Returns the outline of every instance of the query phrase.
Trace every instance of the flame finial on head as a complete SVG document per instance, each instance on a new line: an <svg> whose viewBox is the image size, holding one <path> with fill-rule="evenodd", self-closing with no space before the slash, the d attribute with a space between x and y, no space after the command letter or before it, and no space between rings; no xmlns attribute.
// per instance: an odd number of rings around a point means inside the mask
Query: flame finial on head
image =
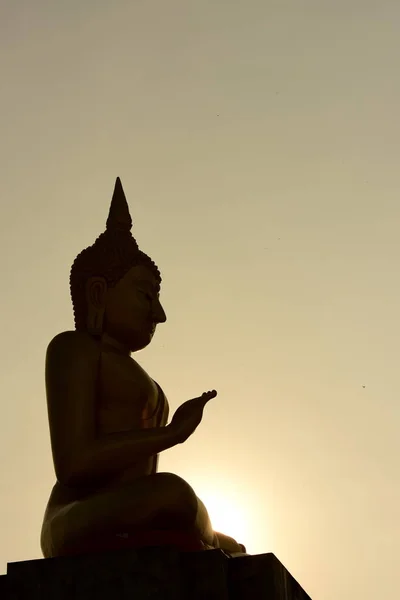
<svg viewBox="0 0 400 600"><path fill-rule="evenodd" d="M122 185L120 178L117 177L111 202L109 213L107 220L106 227L107 231L130 231L132 227L132 219L130 214L128 205Z"/></svg>

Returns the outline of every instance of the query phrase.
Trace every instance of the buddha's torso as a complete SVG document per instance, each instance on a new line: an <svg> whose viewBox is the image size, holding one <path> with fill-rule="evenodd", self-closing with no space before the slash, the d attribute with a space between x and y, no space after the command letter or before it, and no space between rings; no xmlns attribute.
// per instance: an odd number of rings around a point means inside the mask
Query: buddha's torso
<svg viewBox="0 0 400 600"><path fill-rule="evenodd" d="M125 434L135 429L141 429L165 426L168 418L168 403L162 391L137 362L128 356L122 355L110 348L104 348L101 353L99 364L98 384L96 410L97 435L102 438L111 435ZM156 471L157 463L157 457L153 456L146 459L142 459L133 465L130 469L122 471L113 483L121 482L136 476L147 475Z"/></svg>
<svg viewBox="0 0 400 600"><path fill-rule="evenodd" d="M136 428L145 428L157 426L160 416L160 405L163 401L158 387L142 368L131 357L119 354L110 349L101 351L99 362L96 413L97 432L99 436L127 432Z"/></svg>

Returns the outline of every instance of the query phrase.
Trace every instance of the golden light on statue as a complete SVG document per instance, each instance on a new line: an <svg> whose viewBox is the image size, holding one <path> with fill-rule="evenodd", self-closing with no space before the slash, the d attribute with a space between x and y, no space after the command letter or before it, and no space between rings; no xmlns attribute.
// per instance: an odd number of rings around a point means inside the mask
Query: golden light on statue
<svg viewBox="0 0 400 600"><path fill-rule="evenodd" d="M41 537L42 554L47 558L154 545L172 545L184 551L199 551L219 548L232 555L242 551L242 544L223 532L213 531L207 510L189 483L173 473L158 473L158 454L185 442L200 425L206 404L218 394L214 389L184 402L169 420L169 403L162 389L140 366L131 355L151 343L156 326L166 322L166 315L160 301L161 275L153 260L140 250L132 232L132 220L121 182L117 177L105 230L90 246L81 251L73 263L70 274L70 288L76 329L58 334L49 345L46 358L46 388L51 439L56 479L44 516Z"/></svg>

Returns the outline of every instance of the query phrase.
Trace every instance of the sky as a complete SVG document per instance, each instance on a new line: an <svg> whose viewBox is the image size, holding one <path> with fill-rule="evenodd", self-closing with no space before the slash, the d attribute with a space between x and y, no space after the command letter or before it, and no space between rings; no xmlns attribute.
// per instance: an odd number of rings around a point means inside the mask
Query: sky
<svg viewBox="0 0 400 600"><path fill-rule="evenodd" d="M44 508L54 481L44 391L44 359L47 344L57 332L74 328L68 288L69 270L76 255L103 231L116 175L122 178L140 247L156 261L163 275L162 300L169 318L137 360L162 386L173 409L204 390L217 388L219 396L207 406L202 424L188 441L162 454L159 468L184 476L208 506L215 527L239 539L252 554L273 552L315 600L389 600L397 598L397 569L400 550L399 391L398 365L400 346L399 298L400 145L399 2L387 0L135 0L0 0L0 153L1 175L0 226L1 316L0 373L1 395L0 442L0 572L5 573L6 563L40 558L39 535Z"/></svg>

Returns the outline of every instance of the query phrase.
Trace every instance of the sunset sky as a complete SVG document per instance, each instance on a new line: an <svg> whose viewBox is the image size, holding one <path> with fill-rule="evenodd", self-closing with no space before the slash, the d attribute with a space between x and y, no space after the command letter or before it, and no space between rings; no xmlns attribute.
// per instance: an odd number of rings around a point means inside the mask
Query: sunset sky
<svg viewBox="0 0 400 600"><path fill-rule="evenodd" d="M212 387L219 391L192 438L161 456L160 469L184 476L208 506L215 528L240 539L251 553L273 552L315 600L397 600L400 547L400 376L399 262L400 256L400 120L400 2L390 0L0 0L0 132L1 195L0 210L1 333L0 500L0 574L6 571L6 563L40 557L39 535L43 513L54 478L48 430L44 384L44 358L47 344L57 332L74 328L68 288L69 270L76 255L103 231L116 175L121 177L134 221L134 233L141 248L156 261L163 275L162 299L169 321L160 326L150 347L136 359L163 387L173 411L180 403Z"/></svg>

